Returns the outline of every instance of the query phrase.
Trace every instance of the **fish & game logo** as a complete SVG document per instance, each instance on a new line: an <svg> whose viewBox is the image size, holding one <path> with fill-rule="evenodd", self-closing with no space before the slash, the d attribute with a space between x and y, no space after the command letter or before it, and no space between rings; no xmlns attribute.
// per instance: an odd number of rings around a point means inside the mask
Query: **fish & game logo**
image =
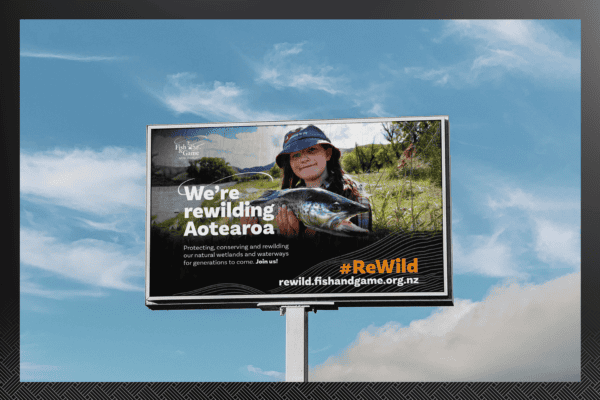
<svg viewBox="0 0 600 400"><path fill-rule="evenodd" d="M202 136L198 137L189 138L179 137L174 140L175 149L180 159L192 159L201 157L201 152L202 148L206 143L206 138Z"/></svg>

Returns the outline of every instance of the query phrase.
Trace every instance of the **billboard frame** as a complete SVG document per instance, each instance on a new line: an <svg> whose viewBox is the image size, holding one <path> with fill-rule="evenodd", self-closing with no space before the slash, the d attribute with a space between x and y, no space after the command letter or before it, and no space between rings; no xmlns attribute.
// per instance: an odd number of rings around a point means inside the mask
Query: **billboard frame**
<svg viewBox="0 0 600 400"><path fill-rule="evenodd" d="M265 310L279 310L280 306L293 305L310 305L310 310L325 309L337 309L341 307L429 306L453 306L452 278L451 201L450 178L449 117L445 115L427 116L379 118L308 120L262 121L231 123L171 124L155 124L146 126L147 153L146 158L146 184L145 277L145 305L152 310L187 309L234 309L257 308ZM227 127L251 127L256 126L360 123L382 123L395 121L440 121L442 148L442 195L443 229L444 285L444 292L425 293L417 292L376 293L279 294L257 295L169 296L150 296L150 256L151 200L151 180L152 130L159 129L212 128Z"/></svg>

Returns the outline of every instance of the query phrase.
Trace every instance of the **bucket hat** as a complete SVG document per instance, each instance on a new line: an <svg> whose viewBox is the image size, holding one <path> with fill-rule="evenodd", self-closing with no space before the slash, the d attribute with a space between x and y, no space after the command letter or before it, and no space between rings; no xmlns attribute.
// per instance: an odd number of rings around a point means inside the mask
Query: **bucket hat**
<svg viewBox="0 0 600 400"><path fill-rule="evenodd" d="M283 150L277 155L276 160L277 165L281 168L283 168L284 155L289 154L303 150L317 144L329 144L333 149L332 157L339 159L341 153L339 149L332 145L328 137L317 127L313 125L310 125L305 128L299 128L286 134L284 138L283 146Z"/></svg>

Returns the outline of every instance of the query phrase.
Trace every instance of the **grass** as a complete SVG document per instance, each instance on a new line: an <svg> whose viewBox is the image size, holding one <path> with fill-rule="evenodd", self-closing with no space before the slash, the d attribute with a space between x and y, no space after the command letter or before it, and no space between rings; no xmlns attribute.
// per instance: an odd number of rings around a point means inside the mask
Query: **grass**
<svg viewBox="0 0 600 400"><path fill-rule="evenodd" d="M443 226L442 197L442 190L427 177L427 165L416 160L411 171L410 165L399 172L395 167L381 172L373 173L354 174L355 179L363 184L365 189L370 195L371 206L373 215L373 231L377 233L388 233L393 231L416 232L435 232L441 230Z"/></svg>

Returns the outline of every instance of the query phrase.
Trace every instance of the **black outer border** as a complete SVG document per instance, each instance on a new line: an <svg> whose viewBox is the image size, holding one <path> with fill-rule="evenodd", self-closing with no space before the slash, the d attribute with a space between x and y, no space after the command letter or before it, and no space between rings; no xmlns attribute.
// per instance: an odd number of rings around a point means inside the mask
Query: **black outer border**
<svg viewBox="0 0 600 400"><path fill-rule="evenodd" d="M568 3L557 0L526 2L511 0L500 2L482 2L478 0L397 2L372 0L365 6L348 3L341 7L324 3L290 3L285 11L276 3L238 2L172 2L161 4L157 1L141 0L125 5L116 2L38 1L9 0L1 4L5 21L0 27L5 58L0 78L3 100L0 105L0 118L2 126L0 167L8 173L5 180L8 190L3 193L8 209L6 229L10 238L7 246L2 247L7 261L0 274L0 397L11 399L63 398L111 399L236 398L244 399L261 397L265 399L287 398L404 399L579 399L592 400L600 397L600 294L597 288L600 281L599 254L594 250L599 242L600 210L599 160L600 146L598 110L600 106L600 85L597 78L600 74L600 4L594 0L574 0ZM14 133L19 131L19 82L19 19L58 18L313 18L324 18L475 18L580 19L582 23L582 255L581 285L582 301L581 313L582 373L581 382L569 383L520 382L364 383L150 383L73 382L69 383L19 383L19 228L16 216L19 209L18 179L19 139Z"/></svg>
<svg viewBox="0 0 600 400"><path fill-rule="evenodd" d="M151 204L146 205L145 282L145 305L152 310L189 309L237 309L260 308L258 304L267 303L311 304L313 309L331 309L331 305L322 305L318 303L335 303L335 308L341 307L436 306L454 306L452 286L453 281L451 231L450 149L449 120L449 115L433 115L429 116L415 116L391 117L386 119L390 121L406 119L417 121L440 121L440 125L444 124L444 130L445 190L445 214L444 228L446 236L446 255L447 274L446 281L449 292L445 295L423 295L403 296L400 292L398 297L390 296L376 296L380 293L374 293L370 296L364 296L360 293L343 296L328 297L324 296L318 297L312 296L312 293L300 294L293 297L265 295L261 298L254 297L236 298L223 295L215 299L184 299L174 295L171 299L157 299L149 296L150 278L150 237L148 224ZM160 126L148 125L146 135L147 152L146 157L146 164L147 200L151 198L148 174L150 170L149 161L151 138L151 129L164 129ZM279 121L292 123L296 122L301 123L321 122L325 124L330 123L341 123L341 119L325 119L317 120ZM346 119L350 123L361 120L368 120L368 118ZM190 128L201 124L188 124ZM227 125L236 126L237 123L228 123ZM252 124L252 122L243 122L243 124ZM262 121L255 124L262 125Z"/></svg>

